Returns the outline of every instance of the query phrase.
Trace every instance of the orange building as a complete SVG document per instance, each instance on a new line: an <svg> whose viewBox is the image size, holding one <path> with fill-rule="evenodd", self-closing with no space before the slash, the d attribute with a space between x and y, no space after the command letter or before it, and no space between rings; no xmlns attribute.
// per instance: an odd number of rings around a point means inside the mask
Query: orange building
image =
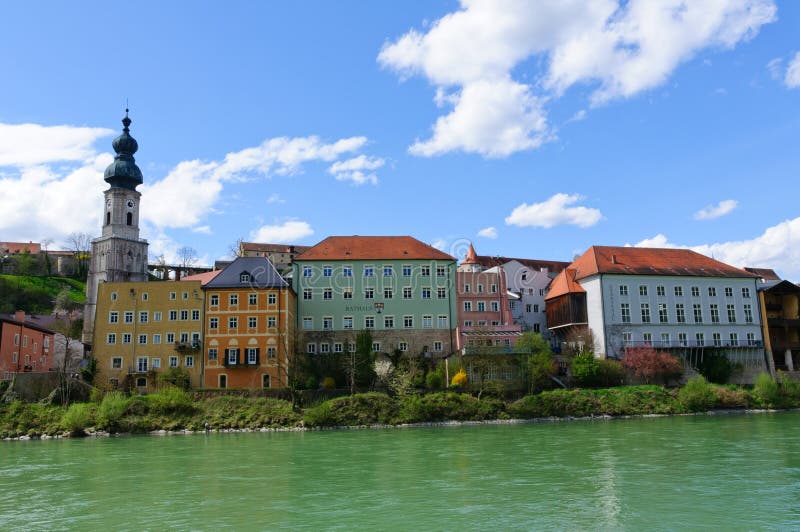
<svg viewBox="0 0 800 532"><path fill-rule="evenodd" d="M290 350L293 346L296 299L294 292L289 285L278 273L270 261L263 257L239 257L204 285L206 306L205 365L204 386L215 388L242 388L279 387L286 386Z"/></svg>
<svg viewBox="0 0 800 532"><path fill-rule="evenodd" d="M55 332L27 322L24 311L17 311L12 318L0 317L0 379L5 380L9 379L12 373L25 372L46 372L51 370L53 361L54 337Z"/></svg>

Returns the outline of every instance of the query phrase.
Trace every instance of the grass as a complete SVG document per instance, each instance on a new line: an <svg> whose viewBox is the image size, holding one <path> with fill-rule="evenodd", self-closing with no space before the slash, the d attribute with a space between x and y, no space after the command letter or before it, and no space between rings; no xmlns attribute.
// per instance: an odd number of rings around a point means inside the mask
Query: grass
<svg viewBox="0 0 800 532"><path fill-rule="evenodd" d="M12 312L16 310L24 310L30 313L46 314L52 311L54 298L65 288L69 288L71 300L77 305L83 305L85 301L85 283L71 278L58 276L33 276L0 274L0 312Z"/></svg>

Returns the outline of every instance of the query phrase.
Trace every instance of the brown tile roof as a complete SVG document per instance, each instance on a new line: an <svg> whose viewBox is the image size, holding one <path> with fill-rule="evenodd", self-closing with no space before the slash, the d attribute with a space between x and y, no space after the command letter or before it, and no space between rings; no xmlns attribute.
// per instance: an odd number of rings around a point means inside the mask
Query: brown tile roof
<svg viewBox="0 0 800 532"><path fill-rule="evenodd" d="M330 236L295 259L299 261L314 260L439 260L455 261L455 258L410 236Z"/></svg>
<svg viewBox="0 0 800 532"><path fill-rule="evenodd" d="M593 246L571 264L570 268L577 270L576 281L600 273L643 275L724 277L754 278L758 276L741 269L734 267L688 249L671 249L603 246Z"/></svg>
<svg viewBox="0 0 800 532"><path fill-rule="evenodd" d="M294 252L299 254L309 250L312 246L306 246L286 244L253 243L251 242L241 242L241 250L250 251L274 253L276 252L283 253L287 253L291 252L291 247L294 246Z"/></svg>
<svg viewBox="0 0 800 532"><path fill-rule="evenodd" d="M179 281L200 281L201 286L205 286L209 282L215 278L223 270L219 269L220 270L214 270L198 274L182 277Z"/></svg>
<svg viewBox="0 0 800 532"><path fill-rule="evenodd" d="M749 272L754 274L766 281L773 280L782 280L773 269L759 268L745 267L744 269Z"/></svg>
<svg viewBox="0 0 800 532"><path fill-rule="evenodd" d="M585 289L575 280L577 272L572 268L568 268L561 271L550 283L549 290L545 299L547 301L568 293L585 292Z"/></svg>
<svg viewBox="0 0 800 532"><path fill-rule="evenodd" d="M499 256L477 255L477 261L483 268L487 269L496 266L500 266L512 261L516 261L534 270L540 271L543 268L547 268L549 272L557 273L565 269L571 263L567 262L548 260L529 259L515 258Z"/></svg>
<svg viewBox="0 0 800 532"><path fill-rule="evenodd" d="M41 252L41 244L30 242L26 243L22 242L0 242L0 250L4 250L11 254L23 254L26 249L32 254L37 254Z"/></svg>

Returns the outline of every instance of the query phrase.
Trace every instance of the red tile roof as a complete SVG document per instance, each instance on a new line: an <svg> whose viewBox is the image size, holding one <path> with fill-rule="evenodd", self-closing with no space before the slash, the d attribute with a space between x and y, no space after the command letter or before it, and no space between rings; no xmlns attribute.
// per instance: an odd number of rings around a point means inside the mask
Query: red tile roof
<svg viewBox="0 0 800 532"><path fill-rule="evenodd" d="M455 258L410 236L331 236L324 240L296 258L297 261L318 260L439 260L455 261Z"/></svg>
<svg viewBox="0 0 800 532"><path fill-rule="evenodd" d="M22 242L0 242L0 250L4 250L11 254L24 254L26 249L32 254L37 254L41 252L41 244L30 242L26 243Z"/></svg>
<svg viewBox="0 0 800 532"><path fill-rule="evenodd" d="M744 269L749 272L754 274L763 279L767 281L772 280L782 280L773 269L747 267L746 267Z"/></svg>
<svg viewBox="0 0 800 532"><path fill-rule="evenodd" d="M215 278L222 270L220 269L193 275L182 277L179 281L200 281L201 286L205 286L209 282Z"/></svg>
<svg viewBox="0 0 800 532"><path fill-rule="evenodd" d="M569 262L548 260L529 259L515 258L499 256L477 255L477 261L483 268L487 269L496 266L504 265L511 261L516 261L534 270L540 271L542 268L546 268L549 272L557 273L565 269L570 264Z"/></svg>
<svg viewBox="0 0 800 532"><path fill-rule="evenodd" d="M568 293L585 292L585 289L575 280L577 271L572 268L567 268L559 273L551 282L550 285L549 290L545 299L547 301Z"/></svg>
<svg viewBox="0 0 800 532"><path fill-rule="evenodd" d="M580 280L599 273L614 274L685 276L724 277L756 278L758 276L741 269L734 267L688 249L671 249L603 246L593 246L571 264L569 268L574 268L577 272L575 279Z"/></svg>

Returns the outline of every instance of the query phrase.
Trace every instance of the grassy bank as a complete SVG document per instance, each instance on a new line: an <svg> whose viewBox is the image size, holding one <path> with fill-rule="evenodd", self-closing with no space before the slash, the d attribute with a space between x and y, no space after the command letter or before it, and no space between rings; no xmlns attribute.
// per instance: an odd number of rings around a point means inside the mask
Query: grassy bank
<svg viewBox="0 0 800 532"><path fill-rule="evenodd" d="M524 419L557 417L612 416L689 413L720 409L800 408L800 385L793 383L778 384L764 375L753 389L709 384L699 377L678 390L656 386L633 386L602 389L577 389L548 391L507 403L492 397L477 398L467 393L442 392L394 397L374 392L336 398L298 412L293 410L289 402L277 399L224 396L201 398L179 389L169 389L147 396L128 397L116 392L90 403L77 403L67 407L16 402L0 406L0 438L64 434L80 435L99 430L115 433L143 433L159 430L203 430L207 422L210 429L242 429L384 425L446 421L478 421L498 419Z"/></svg>
<svg viewBox="0 0 800 532"><path fill-rule="evenodd" d="M53 309L53 302L57 295L64 289L68 289L73 303L81 306L85 301L85 283L71 278L59 276L40 276L0 274L0 312L13 312L17 310L24 310L29 313L42 314L49 314Z"/></svg>

